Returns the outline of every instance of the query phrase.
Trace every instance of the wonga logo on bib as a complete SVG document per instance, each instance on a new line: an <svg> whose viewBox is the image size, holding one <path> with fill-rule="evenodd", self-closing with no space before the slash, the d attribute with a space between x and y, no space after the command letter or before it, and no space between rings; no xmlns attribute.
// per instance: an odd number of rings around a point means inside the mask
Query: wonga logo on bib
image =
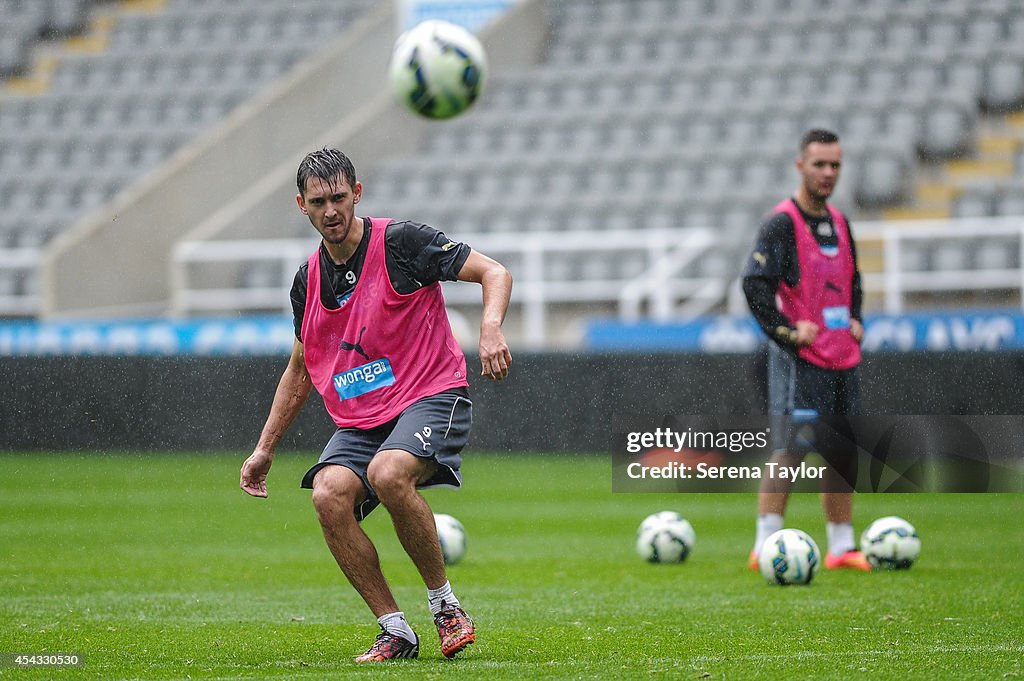
<svg viewBox="0 0 1024 681"><path fill-rule="evenodd" d="M396 383L392 368L388 359L384 358L375 360L333 376L332 381L341 401L353 398Z"/></svg>

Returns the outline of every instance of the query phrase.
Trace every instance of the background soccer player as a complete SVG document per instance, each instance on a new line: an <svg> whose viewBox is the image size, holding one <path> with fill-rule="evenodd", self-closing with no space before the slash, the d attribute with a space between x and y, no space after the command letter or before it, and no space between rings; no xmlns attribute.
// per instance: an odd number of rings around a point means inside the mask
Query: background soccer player
<svg viewBox="0 0 1024 681"><path fill-rule="evenodd" d="M823 416L859 414L860 396L858 369L863 328L861 320L862 292L854 242L847 218L827 201L837 185L842 163L842 151L837 134L816 128L803 135L796 164L801 181L793 197L781 202L762 226L744 272L743 287L749 307L769 339L768 354L769 414L787 416L788 429L775 444L773 459L786 466L798 465L811 443L801 443L796 431L806 425L813 429ZM863 555L856 550L852 521L852 493L847 482L833 464L825 474L822 502L827 521L828 549L824 565L828 568L871 569ZM757 568L757 553L766 536L783 527L790 483L765 477L760 488L755 544L750 559L750 567ZM832 452L822 452L828 460Z"/></svg>

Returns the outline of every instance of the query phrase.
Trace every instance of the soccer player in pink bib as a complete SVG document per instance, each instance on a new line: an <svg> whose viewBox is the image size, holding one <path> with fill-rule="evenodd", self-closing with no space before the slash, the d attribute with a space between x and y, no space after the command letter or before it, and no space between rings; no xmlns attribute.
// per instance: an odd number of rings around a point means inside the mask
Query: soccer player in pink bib
<svg viewBox="0 0 1024 681"><path fill-rule="evenodd" d="M768 338L769 415L785 417L783 433L775 433L773 459L787 466L798 465L809 449L823 442L809 442L798 433L830 416L850 416L860 414L859 364L861 359L860 344L864 332L861 320L862 292L855 245L847 218L827 201L838 182L843 155L838 137L828 130L813 129L803 136L796 164L801 180L794 196L778 204L761 228L743 275L743 288L749 307ZM852 520L852 487L832 465L826 470L822 500L827 522L828 548L825 558L825 568L871 569L863 554L856 550ZM760 491L755 543L749 565L756 570L758 552L765 538L783 527L789 484L764 477Z"/></svg>
<svg viewBox="0 0 1024 681"><path fill-rule="evenodd" d="M418 488L461 485L461 451L468 440L472 417L465 358L451 331L439 281L456 280L481 284L483 301L479 346L482 375L494 381L506 378L513 360L501 328L510 298L512 282L509 272L498 262L428 226L412 222L355 215L363 191L350 158L335 149L324 149L307 154L297 171L297 205L323 239L318 248L297 271L291 293L296 339L254 453L242 465L240 487L251 496L267 497L266 481L276 446L315 387L338 428L316 463L305 475L301 486L312 489L312 499L328 546L341 569L378 620L381 631L373 645L355 660L363 663L418 656L419 640L402 613L382 572L376 549L358 523L380 503L388 509L399 540L422 576L444 656L451 658L475 641L475 625L463 609L448 580L431 510Z"/></svg>

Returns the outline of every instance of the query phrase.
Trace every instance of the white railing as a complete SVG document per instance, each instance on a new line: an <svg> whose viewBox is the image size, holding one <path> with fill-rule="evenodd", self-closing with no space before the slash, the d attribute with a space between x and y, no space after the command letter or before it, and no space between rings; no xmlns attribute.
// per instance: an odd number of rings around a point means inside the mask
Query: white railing
<svg viewBox="0 0 1024 681"><path fill-rule="evenodd" d="M859 243L874 239L882 242L884 267L882 272L863 274L865 293L881 293L884 297L884 312L899 313L905 310L907 293L958 293L991 290L1004 290L1017 292L1020 306L1024 307L1024 217L996 217L932 221L900 221L859 223L853 227ZM925 245L935 245L966 250L984 240L993 240L1001 237L1015 243L1016 254L1007 253L1006 266L994 268L965 267L949 268L933 262L925 269L907 268L907 250Z"/></svg>
<svg viewBox="0 0 1024 681"><path fill-rule="evenodd" d="M576 304L604 304L626 321L643 318L667 321L678 320L721 308L724 301L729 312L746 313L733 270L720 276L693 276L687 269L718 250L717 229L675 229L646 231L493 233L457 235L475 248L508 264L516 277L513 300L525 340L540 347L550 340L553 310ZM1024 305L1024 217L933 221L859 222L853 227L861 250L865 292L880 299L886 313L906 311L909 296L929 292L940 306L942 294L950 294L950 304L956 304L956 294L988 290L1005 292L1008 303ZM182 242L174 250L172 262L173 297L170 310L177 316L264 311L290 313L288 293L296 268L316 246L315 234L303 239L208 241ZM11 281L35 276L40 251L30 248L0 249L0 277L6 276L6 288L0 286L0 316L31 316L38 313L38 298L32 287L11 286ZM924 247L957 248L958 243L968 250L996 244L1016 252L1004 254L1005 267L966 262L960 266L931 262L924 268L910 256ZM207 265L213 268L257 262L266 262L278 277L257 286L240 281L220 288L203 287L200 274ZM559 265L588 255L616 259L631 258L642 272L628 276L617 274L601 278L568 271ZM453 305L472 309L481 302L476 287L445 285L445 297ZM873 252L881 256L881 270L865 267Z"/></svg>
<svg viewBox="0 0 1024 681"><path fill-rule="evenodd" d="M278 310L290 313L289 292L296 269L317 246L318 240L313 237L300 239L217 240L180 242L174 249L171 265L172 298L171 311L174 316L183 317L198 313ZM276 283L260 287L238 285L224 288L195 288L191 279L190 267L205 264L241 263L263 262L278 266L283 275Z"/></svg>
<svg viewBox="0 0 1024 681"><path fill-rule="evenodd" d="M533 232L525 234L459 234L460 238L476 249L509 264L515 277L513 303L520 310L522 334L528 345L543 346L549 341L552 309L569 304L602 303L617 311L624 322L644 318L665 321L685 319L719 308L727 301L730 312L745 312L734 271L721 276L692 276L686 269L719 249L716 229L691 229L594 232ZM903 312L908 294L1000 290L1024 306L1024 218L992 218L939 221L859 222L854 227L863 260L873 244L882 254L882 271L865 271L864 286L866 294L881 294L886 312ZM197 313L267 310L289 311L288 291L296 266L315 248L315 239L197 242L180 243L173 257L175 291L173 313L182 317ZM200 263L258 261L276 262L284 274L279 285L255 288L202 289L190 281L190 269ZM999 237L1017 251L1005 259L1009 266L993 269L936 267L936 262L926 265L931 269L915 269L907 255L916 247L968 248L983 240ZM606 278L561 277L551 275L561 260L586 256L621 258L642 256L642 273L631 276L613 275ZM452 306L479 306L480 292L473 287L445 285L445 297Z"/></svg>
<svg viewBox="0 0 1024 681"><path fill-rule="evenodd" d="M717 277L683 277L682 270L715 247L715 232L706 228L636 231L629 230L594 233L463 234L457 236L477 250L508 264L515 277L513 304L521 311L523 336L531 345L542 346L548 342L550 308L558 304L603 303L617 307L625 317L637 319L645 313L664 318L707 311L721 302L727 282ZM295 269L317 245L314 239L252 240L179 243L172 260L174 295L171 312L178 317L200 313L279 310L291 312L288 295ZM279 286L252 288L202 288L193 283L193 269L202 264L236 263L262 261L276 264L285 275ZM618 257L630 255L643 257L642 275L630 277L556 279L550 275L556 264L571 254ZM445 284L445 300L452 306L478 306L481 300L478 288Z"/></svg>

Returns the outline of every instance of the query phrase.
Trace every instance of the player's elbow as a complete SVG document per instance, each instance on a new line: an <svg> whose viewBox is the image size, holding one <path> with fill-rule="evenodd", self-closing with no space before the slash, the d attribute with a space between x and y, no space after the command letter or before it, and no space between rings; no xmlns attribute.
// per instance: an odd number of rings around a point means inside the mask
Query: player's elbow
<svg viewBox="0 0 1024 681"><path fill-rule="evenodd" d="M486 289L498 291L507 290L511 290L513 281L511 273L499 262L490 258L487 258L477 263L477 267L466 280L478 282Z"/></svg>
<svg viewBox="0 0 1024 681"><path fill-rule="evenodd" d="M495 261L488 275L491 277L494 284L504 289L511 290L513 283L513 279L511 274L508 269L504 267L501 263Z"/></svg>

